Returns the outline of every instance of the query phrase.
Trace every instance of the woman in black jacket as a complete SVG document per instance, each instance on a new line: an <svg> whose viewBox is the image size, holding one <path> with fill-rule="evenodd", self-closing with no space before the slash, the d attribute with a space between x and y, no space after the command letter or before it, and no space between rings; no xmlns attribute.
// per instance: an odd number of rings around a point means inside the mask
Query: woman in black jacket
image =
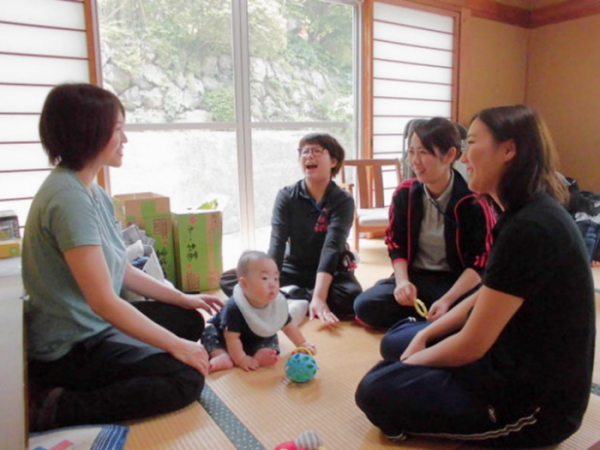
<svg viewBox="0 0 600 450"><path fill-rule="evenodd" d="M390 212L390 221L386 235L386 243L394 271L392 276L381 281L357 297L354 307L357 320L368 326L382 328L388 328L398 321L409 316L416 316L415 305L416 299L420 299L428 308L427 320L434 320L442 316L454 305L474 290L481 282L480 274L485 265L491 244L491 229L495 221L493 212L487 204L483 204L469 189L464 179L452 166L461 153L461 137L457 125L445 118L434 118L416 124L410 137L409 162L417 177L402 182L394 194Z"/></svg>
<svg viewBox="0 0 600 450"><path fill-rule="evenodd" d="M354 260L347 248L346 243L351 228L354 215L354 201L351 195L332 180L342 167L345 156L344 150L335 138L325 133L313 133L303 137L298 144L298 159L305 178L280 190L277 196L273 211L269 254L276 262L281 271L281 286L295 286L300 288L290 292L291 297L309 300L309 318L318 318L325 323L335 323L341 318L353 317L353 301L362 290L353 272Z"/></svg>

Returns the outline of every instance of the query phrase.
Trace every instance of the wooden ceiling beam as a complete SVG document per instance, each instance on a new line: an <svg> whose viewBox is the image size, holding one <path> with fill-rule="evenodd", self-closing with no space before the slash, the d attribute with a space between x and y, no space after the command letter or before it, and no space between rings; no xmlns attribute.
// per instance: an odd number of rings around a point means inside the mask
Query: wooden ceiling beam
<svg viewBox="0 0 600 450"><path fill-rule="evenodd" d="M499 3L493 0L408 0L414 3L450 10L459 11L464 8L471 10L473 16L502 22L527 28L529 27L530 15L529 11L525 9ZM394 3L394 0L383 0L387 3Z"/></svg>
<svg viewBox="0 0 600 450"><path fill-rule="evenodd" d="M547 25L566 21L598 14L600 14L600 0L579 0L575 1L567 1L541 8L532 10L530 14L530 28L534 28Z"/></svg>
<svg viewBox="0 0 600 450"><path fill-rule="evenodd" d="M566 0L561 3L531 10L496 2L492 0L408 0L414 3L457 11L465 8L471 11L472 16L501 22L525 28L534 28L593 15L600 14L600 0L582 0L572 1ZM395 0L381 0L393 4Z"/></svg>

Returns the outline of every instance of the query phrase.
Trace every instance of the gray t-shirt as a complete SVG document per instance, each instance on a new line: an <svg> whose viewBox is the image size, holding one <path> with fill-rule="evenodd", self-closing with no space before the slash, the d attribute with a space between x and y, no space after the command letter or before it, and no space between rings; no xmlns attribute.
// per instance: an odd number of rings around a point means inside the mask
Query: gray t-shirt
<svg viewBox="0 0 600 450"><path fill-rule="evenodd" d="M447 258L446 244L444 235L445 225L445 212L449 204L452 192L454 174L452 173L452 177L447 188L437 199L433 199L428 191L426 186L424 186L423 204L423 217L420 229L419 238L419 250L413 263L413 267L420 269L436 271L451 271Z"/></svg>
<svg viewBox="0 0 600 450"><path fill-rule="evenodd" d="M27 310L28 355L31 359L53 361L65 355L78 343L108 328L110 324L91 310L69 269L63 253L75 247L90 245L101 245L108 266L114 292L119 294L123 286L126 264L126 252L121 233L121 227L115 218L112 203L105 191L97 185L92 185L92 194L87 190L75 172L57 166L41 186L32 203L26 225L23 243L23 279L25 289L30 299Z"/></svg>

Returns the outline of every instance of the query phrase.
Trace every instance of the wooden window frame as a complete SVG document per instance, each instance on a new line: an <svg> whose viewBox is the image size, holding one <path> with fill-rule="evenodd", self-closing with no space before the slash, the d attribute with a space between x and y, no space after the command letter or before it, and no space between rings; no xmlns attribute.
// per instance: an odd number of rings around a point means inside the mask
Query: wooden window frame
<svg viewBox="0 0 600 450"><path fill-rule="evenodd" d="M468 18L470 18L470 11L463 8L448 8L444 9L405 0L367 0L363 5L363 26L362 32L363 38L362 47L362 73L363 85L362 108L363 112L362 121L363 138L361 143L362 151L361 158L373 158L374 154L373 149L373 49L373 11L375 1L396 6L449 16L454 19L453 45L453 57L451 99L451 120L459 121L463 115L460 110L460 105L465 103L461 98L460 85L465 81L460 68L465 63L462 59L465 52L465 29L468 29Z"/></svg>

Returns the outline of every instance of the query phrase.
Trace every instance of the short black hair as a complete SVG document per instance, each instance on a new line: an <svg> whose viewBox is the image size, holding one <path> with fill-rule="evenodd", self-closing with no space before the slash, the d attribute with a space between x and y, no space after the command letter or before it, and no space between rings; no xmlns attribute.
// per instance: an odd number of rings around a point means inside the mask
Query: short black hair
<svg viewBox="0 0 600 450"><path fill-rule="evenodd" d="M251 263L261 260L272 260L274 259L264 252L255 250L247 250L243 252L238 261L236 272L238 278L244 277L248 273Z"/></svg>
<svg viewBox="0 0 600 450"><path fill-rule="evenodd" d="M125 116L124 107L116 95L100 87L86 83L68 83L55 86L47 95L40 118L39 131L42 145L47 154L52 165L59 165L76 171L80 170L97 156L105 147L110 140L116 123L119 111Z"/></svg>
<svg viewBox="0 0 600 450"><path fill-rule="evenodd" d="M327 133L318 132L308 134L301 138L298 148L298 152L300 153L303 147L308 144L315 144L319 145L328 151L331 156L336 159L337 163L331 170L331 174L332 178L338 174L343 165L345 157L345 152L343 148L335 138Z"/></svg>
<svg viewBox="0 0 600 450"><path fill-rule="evenodd" d="M435 147L442 155L446 155L453 146L456 150L456 161L461 156L462 142L463 137L461 135L462 130L459 125L445 118L439 117L434 118L417 122L412 129L412 133L416 134L419 138L424 148L429 152L435 155Z"/></svg>

